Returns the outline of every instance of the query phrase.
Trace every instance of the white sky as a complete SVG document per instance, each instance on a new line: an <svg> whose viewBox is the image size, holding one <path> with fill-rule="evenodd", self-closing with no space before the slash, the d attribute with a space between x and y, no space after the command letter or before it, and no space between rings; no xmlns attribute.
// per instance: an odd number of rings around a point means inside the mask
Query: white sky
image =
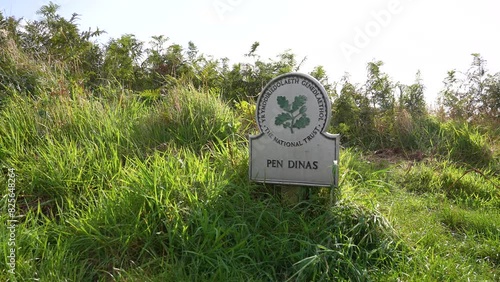
<svg viewBox="0 0 500 282"><path fill-rule="evenodd" d="M416 72L420 70L426 88L426 100L434 103L448 70L466 71L472 61L471 53L480 53L487 62L487 69L492 73L500 72L500 2L496 0L478 0L474 1L456 0L355 0L351 1L325 0L186 0L182 1L164 0L87 0L83 1L55 0L53 2L61 5L60 14L68 18L74 12L81 14L80 26L81 30L99 27L107 32L102 41L129 33L146 42L154 35L165 35L173 42L185 47L192 40L202 53L218 58L227 57L234 63L244 61L243 54L248 52L252 43L258 40L261 44L257 53L264 59L271 58L288 49L295 53L299 62L304 56L308 58L301 71L308 72L316 65L323 65L332 81L339 81L345 72L350 73L352 82L364 83L366 79L366 64L375 59L385 63L382 69L395 81L407 84L414 82ZM36 10L50 1L36 0L0 0L0 10L7 16L11 15L28 19L37 19Z"/></svg>

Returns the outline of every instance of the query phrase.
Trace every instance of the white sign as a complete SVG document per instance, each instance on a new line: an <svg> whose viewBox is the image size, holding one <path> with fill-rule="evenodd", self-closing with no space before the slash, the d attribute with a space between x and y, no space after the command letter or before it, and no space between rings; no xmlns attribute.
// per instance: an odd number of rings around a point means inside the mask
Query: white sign
<svg viewBox="0 0 500 282"><path fill-rule="evenodd" d="M336 186L338 177L337 165L339 156L339 134L330 134L326 132L330 117L331 109L330 100L323 86L314 78L308 75L299 73L288 73L275 78L266 85L259 97L257 103L256 116L260 134L255 136L250 136L250 166L249 171L250 179L257 182L316 186Z"/></svg>

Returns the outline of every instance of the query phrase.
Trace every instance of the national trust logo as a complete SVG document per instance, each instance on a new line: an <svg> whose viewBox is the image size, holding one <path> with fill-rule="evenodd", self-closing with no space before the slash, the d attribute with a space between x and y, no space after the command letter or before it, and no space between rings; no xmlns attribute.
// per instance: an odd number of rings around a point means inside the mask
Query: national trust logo
<svg viewBox="0 0 500 282"><path fill-rule="evenodd" d="M265 134L273 141L285 147L298 147L308 143L320 133L325 131L328 123L327 113L330 109L329 100L323 87L313 78L307 75L296 73L290 73L278 77L272 80L264 89L257 103L257 121L260 131Z"/></svg>

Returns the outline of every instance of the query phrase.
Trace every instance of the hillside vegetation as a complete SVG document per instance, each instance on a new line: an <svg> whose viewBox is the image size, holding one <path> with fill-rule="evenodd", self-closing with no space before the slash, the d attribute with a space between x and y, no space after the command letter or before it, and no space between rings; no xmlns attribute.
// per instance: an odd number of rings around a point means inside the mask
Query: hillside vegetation
<svg viewBox="0 0 500 282"><path fill-rule="evenodd" d="M94 41L103 31L79 31L76 14L68 20L57 14L58 6L52 3L39 10L40 19L21 26L20 19L0 15L0 146L1 220L0 277L2 281L499 281L500 277L500 74L489 73L480 54L473 54L471 67L463 72L453 70L447 74L437 110L428 110L423 97L425 88L418 72L412 86L392 81L379 60L367 63L367 81L361 84L352 83L347 75L338 82L331 82L321 65L309 73L322 83L332 99L332 118L329 132L342 134L338 187L308 188L306 200L291 205L281 199L279 191L287 188L248 181L248 134L256 134L255 101L263 86L277 75L301 69L291 50L265 62L257 55L257 41L246 55L254 62L229 64L227 59L215 59L200 53L191 41L186 48L158 35L147 45L128 34L102 45Z"/></svg>

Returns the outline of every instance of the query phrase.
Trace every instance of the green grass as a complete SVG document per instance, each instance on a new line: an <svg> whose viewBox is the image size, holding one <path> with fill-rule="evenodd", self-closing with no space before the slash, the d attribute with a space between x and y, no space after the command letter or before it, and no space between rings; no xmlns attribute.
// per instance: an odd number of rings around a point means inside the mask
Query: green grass
<svg viewBox="0 0 500 282"><path fill-rule="evenodd" d="M437 153L419 163L402 159L395 162L377 161L354 148L341 150L340 188L335 205L330 202L331 192L326 188L312 188L308 200L293 206L283 203L274 191L274 187L248 182L248 149L242 117L219 99L217 93L201 93L189 88L178 88L163 96L144 99L144 93L137 95L110 92L105 98L79 96L75 100L47 95L35 100L17 95L9 97L0 113L0 160L3 167L17 169L17 213L20 221L16 232L17 256L16 275L7 274L8 247L4 242L0 249L2 281L185 281L495 281L499 280L500 202L497 158L491 152L485 135L467 126L436 123L435 129L442 134L434 138L443 142L427 148ZM3 195L1 221L7 221L7 197ZM7 238L9 230L1 228L0 237ZM0 183L7 183L7 174L1 174Z"/></svg>

